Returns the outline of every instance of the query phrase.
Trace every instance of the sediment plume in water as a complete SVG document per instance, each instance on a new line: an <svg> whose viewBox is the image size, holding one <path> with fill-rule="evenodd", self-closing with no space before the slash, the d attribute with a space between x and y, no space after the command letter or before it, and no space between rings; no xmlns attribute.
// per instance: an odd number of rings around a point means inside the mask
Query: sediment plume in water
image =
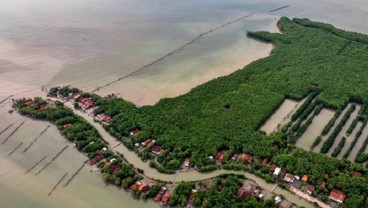
<svg viewBox="0 0 368 208"><path fill-rule="evenodd" d="M50 126L49 124L39 135L39 136L34 139L23 151L24 154L38 139L47 131L47 130Z"/></svg>
<svg viewBox="0 0 368 208"><path fill-rule="evenodd" d="M42 158L35 164L29 169L23 174L26 174L28 173L32 170L39 164L48 157L46 156L45 156Z"/></svg>
<svg viewBox="0 0 368 208"><path fill-rule="evenodd" d="M36 176L38 175L44 170L51 164L52 164L52 162L58 158L69 146L67 144L63 149L54 156L46 165L35 174Z"/></svg>
<svg viewBox="0 0 368 208"><path fill-rule="evenodd" d="M52 189L48 194L49 197L52 193L58 186L67 175L69 173L65 173L62 177L58 182Z"/></svg>
<svg viewBox="0 0 368 208"><path fill-rule="evenodd" d="M137 73L155 64L172 55L185 49L185 47L189 46L189 45L193 44L199 40L204 36L209 34L228 25L232 24L249 17L256 14L256 12L253 12L253 13L246 15L236 19L223 24L210 30L203 33L199 35L194 39L178 48L174 50L160 58L136 70L126 75L121 77L116 80L110 82L102 86L98 87L91 91L92 92L94 92L106 87L110 85L120 81Z"/></svg>
<svg viewBox="0 0 368 208"><path fill-rule="evenodd" d="M13 132L0 144L2 145L8 141L13 135L13 133L14 135L25 122L24 121L18 126L17 127L17 128L13 130Z"/></svg>
<svg viewBox="0 0 368 208"><path fill-rule="evenodd" d="M65 187L69 185L69 184L78 174L83 168L85 165L87 161L85 161L82 165L71 177L63 186Z"/></svg>
<svg viewBox="0 0 368 208"><path fill-rule="evenodd" d="M13 149L13 151L12 151L7 155L10 156L11 155L24 144L23 143L22 141L18 146Z"/></svg>
<svg viewBox="0 0 368 208"><path fill-rule="evenodd" d="M0 135L9 129L9 128L13 126L13 124L9 124L11 125L8 125L5 129L0 132Z"/></svg>

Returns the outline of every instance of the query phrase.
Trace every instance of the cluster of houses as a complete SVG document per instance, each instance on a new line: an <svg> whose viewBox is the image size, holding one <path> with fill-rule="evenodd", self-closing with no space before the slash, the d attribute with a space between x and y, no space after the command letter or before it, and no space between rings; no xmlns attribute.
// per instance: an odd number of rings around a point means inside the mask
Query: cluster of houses
<svg viewBox="0 0 368 208"><path fill-rule="evenodd" d="M28 107L35 106L36 104L33 99L29 98L28 99L24 98L20 98L22 99L15 99L11 100L13 101L13 106L14 108L17 103L22 103L26 106ZM50 107L54 107L55 106L54 102L50 99L46 99L46 102L40 105L38 109L38 111L46 110L46 109Z"/></svg>
<svg viewBox="0 0 368 208"><path fill-rule="evenodd" d="M161 187L160 191L156 194L157 195L153 197L153 201L158 202L160 202L161 201L163 205L167 205L168 202L171 197L171 193L169 191L168 192L166 187Z"/></svg>
<svg viewBox="0 0 368 208"><path fill-rule="evenodd" d="M309 177L308 175L303 175L300 179L300 176L294 175L290 173L287 173L285 168L280 168L273 164L271 166L274 170L273 175L277 177L278 176L282 173L286 173L283 180L288 184L292 184L296 181L301 181L305 183L308 181ZM339 190L333 189L330 193L328 199L333 201L339 204L343 203L346 197L345 193ZM308 184L304 185L304 192L311 196L315 190L315 186ZM325 188L327 183L323 181L320 186L321 188Z"/></svg>
<svg viewBox="0 0 368 208"><path fill-rule="evenodd" d="M249 163L247 164L252 164L253 160L253 158L250 154L246 153L241 153L239 154L234 154L231 158L234 162L238 160L245 162ZM221 164L224 158L225 154L225 153L223 150L222 152L218 152L215 157L216 160L218 164ZM215 158L212 156L207 157L211 160Z"/></svg>
<svg viewBox="0 0 368 208"><path fill-rule="evenodd" d="M162 154L165 150L161 146L155 145L154 147L155 140L151 138L149 138L140 143L135 143L135 145L137 148L141 148L141 150L145 149L146 148L150 148L151 152L156 155L158 155ZM133 134L140 134L140 131L136 133L131 132L131 136Z"/></svg>
<svg viewBox="0 0 368 208"><path fill-rule="evenodd" d="M149 191L150 190L150 186L140 181L136 181L135 183L130 186L130 190L133 191L137 191L139 193L145 193Z"/></svg>
<svg viewBox="0 0 368 208"><path fill-rule="evenodd" d="M79 99L78 104L80 108L86 111L87 110L93 107L94 107L94 102L90 99L92 98L88 98L84 97L84 98Z"/></svg>

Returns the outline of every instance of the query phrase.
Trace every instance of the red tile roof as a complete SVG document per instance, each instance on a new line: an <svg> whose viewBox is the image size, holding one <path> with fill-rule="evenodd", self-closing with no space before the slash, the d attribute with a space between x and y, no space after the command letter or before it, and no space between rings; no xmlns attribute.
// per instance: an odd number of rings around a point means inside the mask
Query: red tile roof
<svg viewBox="0 0 368 208"><path fill-rule="evenodd" d="M67 128L73 125L70 123L66 123L68 124L64 124L63 127L63 128Z"/></svg>
<svg viewBox="0 0 368 208"><path fill-rule="evenodd" d="M104 157L101 153L100 155L97 155L93 158L88 161L88 162L90 165L94 165L95 164L105 158Z"/></svg>
<svg viewBox="0 0 368 208"><path fill-rule="evenodd" d="M103 118L103 122L104 120L107 124L108 123L111 121L111 117L107 115Z"/></svg>
<svg viewBox="0 0 368 208"><path fill-rule="evenodd" d="M232 156L232 160L236 160L237 159L239 155L237 154L235 154Z"/></svg>
<svg viewBox="0 0 368 208"><path fill-rule="evenodd" d="M272 171L276 169L277 167L277 165L275 164L271 164L270 168Z"/></svg>
<svg viewBox="0 0 368 208"><path fill-rule="evenodd" d="M168 192L166 192L163 197L162 200L162 202L165 206L167 204L171 196L172 195Z"/></svg>
<svg viewBox="0 0 368 208"><path fill-rule="evenodd" d="M223 152L219 152L218 154L217 152L216 159L219 160L223 160L224 156L224 153Z"/></svg>
<svg viewBox="0 0 368 208"><path fill-rule="evenodd" d="M329 196L329 200L330 199L337 202L341 203L345 200L346 196L346 194L338 190L334 189L333 189L330 194Z"/></svg>
<svg viewBox="0 0 368 208"><path fill-rule="evenodd" d="M287 173L284 178L285 181L292 183L294 180L294 175L293 175L289 173Z"/></svg>
<svg viewBox="0 0 368 208"><path fill-rule="evenodd" d="M315 189L315 187L311 185L307 185L306 188L306 192L311 195Z"/></svg>
<svg viewBox="0 0 368 208"><path fill-rule="evenodd" d="M266 159L263 159L261 163L262 165L266 165L268 162L268 158L264 158Z"/></svg>
<svg viewBox="0 0 368 208"><path fill-rule="evenodd" d="M160 154L164 152L162 151L164 151L162 147L158 146L153 146L155 147L152 147L151 151L155 154Z"/></svg>
<svg viewBox="0 0 368 208"><path fill-rule="evenodd" d="M362 173L355 170L353 171L353 175L360 177L363 175Z"/></svg>

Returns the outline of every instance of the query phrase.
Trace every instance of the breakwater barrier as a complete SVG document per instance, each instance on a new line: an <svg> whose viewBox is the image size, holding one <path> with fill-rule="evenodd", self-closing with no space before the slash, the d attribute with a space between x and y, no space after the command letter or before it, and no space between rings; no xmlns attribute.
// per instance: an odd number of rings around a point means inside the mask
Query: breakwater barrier
<svg viewBox="0 0 368 208"><path fill-rule="evenodd" d="M104 85L98 87L91 91L89 92L94 92L120 81L128 77L132 76L141 71L161 61L178 52L182 51L186 47L192 44L193 44L199 40L203 37L213 32L231 24L233 24L249 17L256 14L256 12L253 12L253 13L246 15L236 19L232 20L214 28L198 35L197 37L183 45L176 49L168 53L160 58L155 60L149 64L145 65L138 69L128 74L108 83Z"/></svg>

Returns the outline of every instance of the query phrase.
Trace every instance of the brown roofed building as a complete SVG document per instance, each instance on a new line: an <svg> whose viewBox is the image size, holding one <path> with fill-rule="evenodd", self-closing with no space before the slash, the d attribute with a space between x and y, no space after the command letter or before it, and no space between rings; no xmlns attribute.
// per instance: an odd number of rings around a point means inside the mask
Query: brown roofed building
<svg viewBox="0 0 368 208"><path fill-rule="evenodd" d="M268 162L268 158L264 158L266 159L263 159L261 163L262 165L266 165Z"/></svg>
<svg viewBox="0 0 368 208"><path fill-rule="evenodd" d="M307 185L305 188L307 194L312 195L312 194L315 189L315 187L311 185Z"/></svg>
<svg viewBox="0 0 368 208"><path fill-rule="evenodd" d="M218 154L217 152L216 158L217 160L221 160L222 161L224 157L224 153L223 152L219 152Z"/></svg>
<svg viewBox="0 0 368 208"><path fill-rule="evenodd" d="M363 174L362 173L355 170L353 170L352 174L355 176L361 177Z"/></svg>
<svg viewBox="0 0 368 208"><path fill-rule="evenodd" d="M343 203L344 199L345 201L346 195L346 194L341 191L334 189L330 192L329 199L334 201L338 203Z"/></svg>
<svg viewBox="0 0 368 208"><path fill-rule="evenodd" d="M166 205L168 202L171 196L172 195L168 192L166 192L162 198L162 201L163 205Z"/></svg>
<svg viewBox="0 0 368 208"><path fill-rule="evenodd" d="M292 183L293 182L295 177L293 177L295 176L289 173L287 173L284 178L284 182L285 181L289 183Z"/></svg>
<svg viewBox="0 0 368 208"><path fill-rule="evenodd" d="M70 123L66 123L68 124L64 124L63 127L63 128L67 128L72 126L72 124Z"/></svg>
<svg viewBox="0 0 368 208"><path fill-rule="evenodd" d="M153 146L151 150L152 152L153 153L157 155L159 155L163 153L164 151L164 149L162 147L158 146L154 146L154 148Z"/></svg>
<svg viewBox="0 0 368 208"><path fill-rule="evenodd" d="M231 159L234 161L237 159L238 159L239 154L238 156L238 154L234 154Z"/></svg>

